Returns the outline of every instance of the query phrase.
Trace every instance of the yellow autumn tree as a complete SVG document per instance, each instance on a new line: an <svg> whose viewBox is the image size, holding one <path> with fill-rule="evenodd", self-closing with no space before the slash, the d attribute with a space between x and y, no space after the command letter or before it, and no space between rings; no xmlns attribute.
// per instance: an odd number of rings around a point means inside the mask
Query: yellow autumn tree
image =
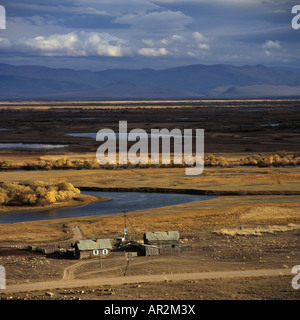
<svg viewBox="0 0 300 320"><path fill-rule="evenodd" d="M273 156L269 156L268 161L269 159L269 163L271 166L272 162L273 164L274 158Z"/></svg>
<svg viewBox="0 0 300 320"><path fill-rule="evenodd" d="M224 167L228 166L228 162L227 161L224 157L221 156L217 158L218 162L219 165L223 167Z"/></svg>
<svg viewBox="0 0 300 320"><path fill-rule="evenodd" d="M56 202L56 198L57 192L54 190L50 191L48 191L45 196L45 200L46 200L48 204L51 204Z"/></svg>
<svg viewBox="0 0 300 320"><path fill-rule="evenodd" d="M1 192L0 195L0 205L3 205L7 203L9 199L6 193L5 192Z"/></svg>
<svg viewBox="0 0 300 320"><path fill-rule="evenodd" d="M29 194L24 194L22 198L22 203L26 204L33 205L37 202L37 196L33 193L27 193Z"/></svg>

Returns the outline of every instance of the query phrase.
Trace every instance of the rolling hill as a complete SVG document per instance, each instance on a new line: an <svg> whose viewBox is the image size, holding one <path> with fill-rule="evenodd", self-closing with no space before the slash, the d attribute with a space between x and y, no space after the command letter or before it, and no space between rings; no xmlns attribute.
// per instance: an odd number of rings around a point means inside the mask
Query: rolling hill
<svg viewBox="0 0 300 320"><path fill-rule="evenodd" d="M161 70L145 69L113 69L93 72L88 70L79 71L68 69L57 69L33 65L19 66L0 64L0 100L29 99L54 99L63 100L82 99L86 100L93 99L128 99L183 98L187 99L202 98L208 99L213 98L227 99L242 98L261 98L300 97L300 70L267 67L262 65L252 66L210 65L191 65Z"/></svg>

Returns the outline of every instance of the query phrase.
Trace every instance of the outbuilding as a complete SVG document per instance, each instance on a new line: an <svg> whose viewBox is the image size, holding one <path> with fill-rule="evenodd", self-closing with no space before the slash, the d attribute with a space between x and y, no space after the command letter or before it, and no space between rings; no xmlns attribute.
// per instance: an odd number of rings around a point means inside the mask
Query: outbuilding
<svg viewBox="0 0 300 320"><path fill-rule="evenodd" d="M163 232L148 232L144 234L144 242L145 244L154 245L159 245L157 246L166 245L172 245L178 244L180 243L179 238L180 240L180 236L178 231L167 231Z"/></svg>
<svg viewBox="0 0 300 320"><path fill-rule="evenodd" d="M187 246L183 246L180 241L180 235L178 231L166 231L164 232L148 232L144 234L144 244L148 246L152 246L152 248L156 248L158 249L153 249L147 248L146 253L148 249L150 254L150 252L156 252L152 250L159 250L159 253L162 254L180 252L184 252L191 251L193 247ZM147 254L145 255L151 255L149 254L145 253Z"/></svg>
<svg viewBox="0 0 300 320"><path fill-rule="evenodd" d="M155 256L160 254L160 250L157 246L144 244L141 244L141 246L143 249L143 251L145 256Z"/></svg>

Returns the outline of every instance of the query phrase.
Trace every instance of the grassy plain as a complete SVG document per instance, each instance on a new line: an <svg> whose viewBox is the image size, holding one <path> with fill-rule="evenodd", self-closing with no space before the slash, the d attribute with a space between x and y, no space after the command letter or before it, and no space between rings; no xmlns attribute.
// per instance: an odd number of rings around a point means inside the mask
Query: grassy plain
<svg viewBox="0 0 300 320"><path fill-rule="evenodd" d="M66 170L36 171L2 172L0 177L4 181L17 181L21 182L44 181L55 183L64 181L68 181L78 188L86 187L87 188L128 188L133 189L140 188L184 190L197 190L216 191L224 194L229 191L241 194L247 194L247 192L266 193L266 192L275 193L296 192L300 190L300 167L295 168L214 168L205 168L201 176L189 176L185 175L185 170L181 168L155 169L105 170Z"/></svg>
<svg viewBox="0 0 300 320"><path fill-rule="evenodd" d="M225 157L231 164L250 155L266 156L277 154L293 154L293 161L299 161L299 100L211 100L167 101L41 101L0 102L0 141L4 143L46 143L68 145L62 149L31 150L27 149L0 149L0 161L8 160L18 167L46 160L54 161L61 158L87 160L94 159L99 143L89 137L74 137L67 134L74 133L96 132L100 129L109 128L118 131L118 121L128 121L128 131L134 128L142 128L149 132L152 128L183 129L187 128L192 129L201 128L205 130L205 153ZM128 190L161 191L213 193L223 195L213 200L130 213L139 232L150 229L179 229L185 233L201 231L205 227L250 222L284 223L297 221L299 215L300 167L275 168L206 168L201 176L186 176L184 168L176 168L109 170L65 170L0 172L0 181L28 182L37 181L59 182L66 181L80 188L106 188L110 190ZM49 227L40 228L41 222L33 222L13 225L0 225L0 241L6 241L28 239L44 240L65 239L67 230ZM62 222L56 221L46 222L52 225L65 223L74 224L82 220L81 229L87 237L95 236L103 232L107 235L119 232L123 222L120 215L111 215L91 218L80 218ZM18 228L18 231L9 232L9 228ZM13 210L5 207L2 211Z"/></svg>
<svg viewBox="0 0 300 320"><path fill-rule="evenodd" d="M132 261L131 272L135 274L159 274L229 270L290 268L299 263L300 187L300 167L206 168L201 176L186 176L183 168L172 168L65 170L0 171L0 181L11 181L29 183L33 181L58 182L70 182L76 187L84 189L92 188L104 190L187 192L220 195L214 199L127 213L140 238L144 232L153 231L179 230L183 242L193 247L193 252L185 254L153 257L138 257ZM0 162L8 160L18 167L61 158L88 160L94 158L99 143L89 137L74 137L67 134L93 132L106 128L118 131L118 121L128 120L128 129L142 128L148 131L154 128L205 129L205 153L224 157L235 167L239 160L251 155L270 157L275 154L290 155L293 161L299 161L299 137L300 123L299 100L245 100L224 101L76 101L54 102L48 101L0 102L0 142L5 143L32 143L63 144L68 146L62 149L31 150L25 148L16 150L0 149ZM80 262L66 259L55 259L20 250L15 250L14 246L33 244L51 244L70 243L74 235L71 227L78 226L84 237L92 238L121 236L124 225L123 213L106 215L8 224L0 224L0 263L6 267L9 283L63 279L66 270L74 267L76 279L92 276L123 276L125 263L124 258L103 260L103 269L99 270L99 262L95 260ZM54 297L48 297L46 289L39 292L5 295L6 299L69 299L71 294L81 299L237 299L299 299L299 291L291 289L291 276L279 277L270 277L223 279L221 289L219 281L211 280L166 282L93 288L80 288L76 291L53 290ZM65 205L80 205L99 199L83 197ZM25 213L33 208L3 208L2 212L21 210ZM108 291L115 296L105 296ZM129 225L129 234L134 233Z"/></svg>
<svg viewBox="0 0 300 320"><path fill-rule="evenodd" d="M69 181L76 187L125 189L151 188L151 192L157 189L172 190L176 192L184 192L188 190L217 192L224 195L211 200L153 209L131 212L130 215L137 231L141 236L144 232L162 229L180 229L182 234L192 234L211 228L231 225L260 223L275 224L295 223L300 221L299 212L300 195L288 195L284 193L295 190L300 190L300 168L282 168L206 169L201 176L185 176L184 169L143 169L121 170L70 170L15 172L1 172L2 180L23 182L40 181L54 182ZM101 216L46 222L50 225L60 225L64 223L69 225L80 224L82 231L86 237L91 238L100 236L118 236L123 227L123 219L121 214ZM64 229L57 229L55 233L48 232L47 228L40 229L40 222L32 222L14 226L0 225L1 236L0 241L8 240L9 229L12 228L12 233L15 241L31 238L26 233L31 234L37 232L40 238L45 241L67 237ZM236 193L236 195L225 195L229 191ZM259 192L266 192L270 194L259 195ZM16 228L20 228L21 232L16 232ZM251 191L257 194L248 195ZM38 241L33 236L32 240Z"/></svg>

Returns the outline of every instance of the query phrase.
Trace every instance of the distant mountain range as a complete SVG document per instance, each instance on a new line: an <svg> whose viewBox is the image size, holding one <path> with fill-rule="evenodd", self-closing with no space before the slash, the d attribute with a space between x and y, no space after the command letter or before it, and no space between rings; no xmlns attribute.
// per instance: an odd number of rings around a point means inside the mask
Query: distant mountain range
<svg viewBox="0 0 300 320"><path fill-rule="evenodd" d="M212 99L222 99L271 98L300 98L300 70L268 67L262 65L252 66L210 65L191 65L161 70L145 69L113 69L93 72L85 70L79 71L68 69L57 69L34 65L16 66L5 64L0 64L0 100L37 99L68 100L113 99L171 99Z"/></svg>

